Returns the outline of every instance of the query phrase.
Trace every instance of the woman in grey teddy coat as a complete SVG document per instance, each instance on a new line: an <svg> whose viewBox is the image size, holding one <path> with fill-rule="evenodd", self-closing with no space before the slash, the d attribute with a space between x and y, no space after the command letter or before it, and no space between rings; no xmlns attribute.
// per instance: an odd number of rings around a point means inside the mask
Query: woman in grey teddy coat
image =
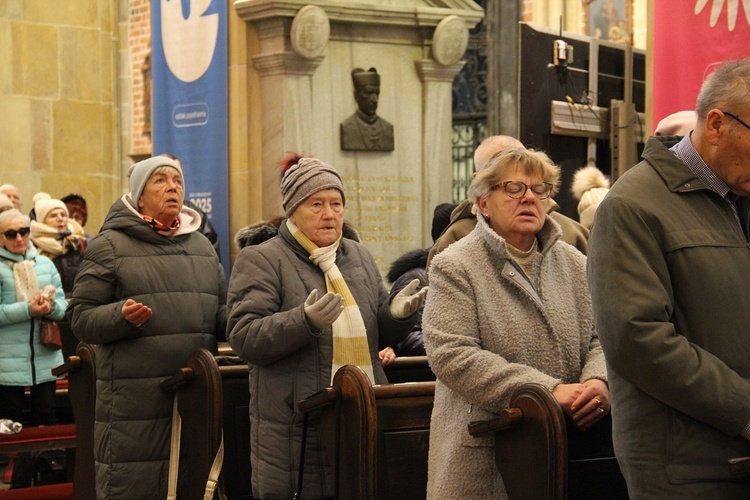
<svg viewBox="0 0 750 500"><path fill-rule="evenodd" d="M543 200L552 194L559 177L559 169L542 153L517 149L496 154L473 182L469 194L479 205L476 230L438 255L430 268L430 286L423 318L426 351L432 368L438 379L431 425L427 498L505 498L504 484L494 465L494 436L475 438L468 434L467 423L477 420L490 420L508 406L512 392L525 383L539 383L551 391L566 414L582 429L591 426L610 411L604 357L593 326L591 304L585 273L585 257L572 246L559 242L561 227L546 215Z"/></svg>

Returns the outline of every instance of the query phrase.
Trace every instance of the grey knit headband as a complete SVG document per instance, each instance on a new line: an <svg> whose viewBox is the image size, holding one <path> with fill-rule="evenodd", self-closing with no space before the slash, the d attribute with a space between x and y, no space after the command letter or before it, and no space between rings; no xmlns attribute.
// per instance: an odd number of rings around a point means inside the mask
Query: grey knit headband
<svg viewBox="0 0 750 500"><path fill-rule="evenodd" d="M341 178L334 167L315 158L300 158L299 162L284 173L281 183L282 204L286 215L288 218L299 205L316 192L326 189L336 188L341 192L343 202L346 202Z"/></svg>

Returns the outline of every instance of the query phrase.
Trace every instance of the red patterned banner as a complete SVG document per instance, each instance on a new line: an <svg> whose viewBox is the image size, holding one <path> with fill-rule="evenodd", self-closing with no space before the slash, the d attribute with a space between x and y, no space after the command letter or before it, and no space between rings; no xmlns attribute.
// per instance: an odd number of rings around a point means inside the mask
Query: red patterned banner
<svg viewBox="0 0 750 500"><path fill-rule="evenodd" d="M677 111L694 109L698 91L703 80L716 64L726 60L750 57L750 0L652 0L654 4L654 65L653 114L654 126L664 117Z"/></svg>

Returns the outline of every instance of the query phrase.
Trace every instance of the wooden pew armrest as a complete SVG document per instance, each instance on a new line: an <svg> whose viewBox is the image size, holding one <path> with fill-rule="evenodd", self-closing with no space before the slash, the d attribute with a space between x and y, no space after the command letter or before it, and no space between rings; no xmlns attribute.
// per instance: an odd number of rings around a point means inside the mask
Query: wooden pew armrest
<svg viewBox="0 0 750 500"><path fill-rule="evenodd" d="M81 358L78 356L70 356L65 363L59 366L55 367L51 370L52 374L58 377L74 372L78 370L81 364Z"/></svg>
<svg viewBox="0 0 750 500"><path fill-rule="evenodd" d="M485 421L473 421L468 424L468 432L474 437L478 437L487 434L511 428L520 424L523 420L523 412L518 408L508 408L502 412L499 416L491 420Z"/></svg>
<svg viewBox="0 0 750 500"><path fill-rule="evenodd" d="M160 382L160 388L163 390L175 390L179 387L190 381L194 380L195 375L193 370L190 368L182 367L176 374L171 377Z"/></svg>
<svg viewBox="0 0 750 500"><path fill-rule="evenodd" d="M298 409L305 413L320 409L334 402L336 398L334 387L328 387L298 402Z"/></svg>
<svg viewBox="0 0 750 500"><path fill-rule="evenodd" d="M732 458L728 460L731 475L744 476L750 476L750 457L739 457L735 458Z"/></svg>

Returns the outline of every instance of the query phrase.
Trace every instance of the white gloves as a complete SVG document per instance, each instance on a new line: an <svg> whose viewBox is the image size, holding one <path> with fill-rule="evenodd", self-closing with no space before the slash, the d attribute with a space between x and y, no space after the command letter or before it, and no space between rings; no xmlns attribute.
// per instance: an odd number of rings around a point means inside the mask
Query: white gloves
<svg viewBox="0 0 750 500"><path fill-rule="evenodd" d="M417 311L423 302L429 287L426 286L416 293L414 293L420 283L418 279L414 279L395 296L391 302L390 307L390 312L393 317L397 319L403 319L409 317Z"/></svg>
<svg viewBox="0 0 750 500"><path fill-rule="evenodd" d="M343 298L341 295L331 292L326 293L323 297L318 300L318 293L316 288L309 295L304 304L304 310L308 323L317 330L321 330L332 324L339 316L343 310Z"/></svg>

